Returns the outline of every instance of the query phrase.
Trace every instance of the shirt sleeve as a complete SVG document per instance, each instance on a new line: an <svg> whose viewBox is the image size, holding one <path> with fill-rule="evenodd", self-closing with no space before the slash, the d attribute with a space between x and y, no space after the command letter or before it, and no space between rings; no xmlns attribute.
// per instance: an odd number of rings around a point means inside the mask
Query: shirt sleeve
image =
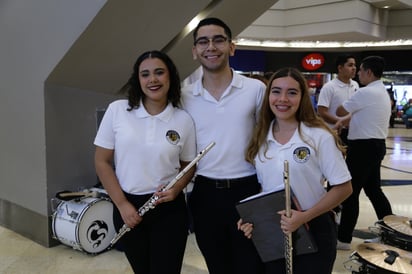
<svg viewBox="0 0 412 274"><path fill-rule="evenodd" d="M351 176L346 164L344 157L341 151L336 146L335 140L331 134L325 134L325 137L321 140L319 148L319 153L320 165L322 172L324 176L328 181L330 185L336 185L344 183L351 180Z"/></svg>
<svg viewBox="0 0 412 274"><path fill-rule="evenodd" d="M343 108L348 112L350 113L354 113L363 108L365 100L362 98L366 98L364 96L365 92L361 90L359 90L347 100L342 103Z"/></svg>
<svg viewBox="0 0 412 274"><path fill-rule="evenodd" d="M195 158L197 153L196 150L197 149L196 144L196 136L194 123L191 117L185 112L187 115L187 137L184 144L182 151L180 155L181 161L187 161L187 162L191 161Z"/></svg>
<svg viewBox="0 0 412 274"><path fill-rule="evenodd" d="M318 106L323 106L329 108L330 104L330 89L331 91L330 85L325 85L320 91L318 101Z"/></svg>
<svg viewBox="0 0 412 274"><path fill-rule="evenodd" d="M113 127L113 123L114 115L112 107L112 105L109 105L103 117L98 129L97 134L94 141L94 145L108 149L114 149L115 143L115 137Z"/></svg>

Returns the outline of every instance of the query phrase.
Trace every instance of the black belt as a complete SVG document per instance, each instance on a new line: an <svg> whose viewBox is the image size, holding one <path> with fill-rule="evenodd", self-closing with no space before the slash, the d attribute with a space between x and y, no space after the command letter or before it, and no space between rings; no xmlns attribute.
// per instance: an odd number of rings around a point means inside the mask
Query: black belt
<svg viewBox="0 0 412 274"><path fill-rule="evenodd" d="M218 179L206 177L201 175L197 175L195 182L212 184L214 185L216 189L229 189L233 187L242 183L253 182L257 182L256 175L253 175L245 177L229 179Z"/></svg>

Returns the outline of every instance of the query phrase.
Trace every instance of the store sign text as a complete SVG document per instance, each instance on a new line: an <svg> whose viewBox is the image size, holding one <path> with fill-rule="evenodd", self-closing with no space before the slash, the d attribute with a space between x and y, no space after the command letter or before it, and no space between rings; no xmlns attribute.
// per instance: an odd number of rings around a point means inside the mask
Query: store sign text
<svg viewBox="0 0 412 274"><path fill-rule="evenodd" d="M307 70L316 70L320 68L324 65L324 56L318 53L312 53L310 54L309 54L304 57L303 58L301 62L303 68Z"/></svg>

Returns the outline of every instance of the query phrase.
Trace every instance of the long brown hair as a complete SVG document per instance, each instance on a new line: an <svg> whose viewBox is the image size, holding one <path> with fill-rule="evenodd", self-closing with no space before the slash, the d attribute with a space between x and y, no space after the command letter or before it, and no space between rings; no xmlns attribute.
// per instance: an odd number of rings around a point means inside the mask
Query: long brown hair
<svg viewBox="0 0 412 274"><path fill-rule="evenodd" d="M254 130L252 138L249 143L246 153L246 160L254 165L254 159L263 145L265 154L267 152L268 146L266 139L272 121L275 120L276 124L276 118L271 109L269 103L269 99L272 83L275 79L285 77L290 77L297 81L299 84L301 92L301 102L295 115L298 122L298 132L304 142L311 146L310 140L302 135L300 125L301 122L310 127L315 127L322 128L329 132L333 135L337 148L343 152L344 154L346 150L336 132L332 131L326 123L316 114L309 95L307 83L305 78L301 72L295 68L287 67L288 68L283 68L275 72L270 79L267 86L259 116L257 125Z"/></svg>

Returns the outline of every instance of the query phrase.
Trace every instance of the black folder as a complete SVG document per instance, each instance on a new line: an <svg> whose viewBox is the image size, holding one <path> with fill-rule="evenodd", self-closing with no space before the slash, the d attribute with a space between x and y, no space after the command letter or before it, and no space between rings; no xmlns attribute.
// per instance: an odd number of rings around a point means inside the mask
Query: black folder
<svg viewBox="0 0 412 274"><path fill-rule="evenodd" d="M253 224L252 240L263 262L277 260L285 257L285 235L280 227L280 216L277 212L285 209L285 190L277 191L255 195L240 201L236 206L238 212L243 221ZM292 234L293 250L293 255L299 255L317 252L317 247L307 225L303 225ZM296 199L292 199L292 208L297 209L297 204Z"/></svg>

